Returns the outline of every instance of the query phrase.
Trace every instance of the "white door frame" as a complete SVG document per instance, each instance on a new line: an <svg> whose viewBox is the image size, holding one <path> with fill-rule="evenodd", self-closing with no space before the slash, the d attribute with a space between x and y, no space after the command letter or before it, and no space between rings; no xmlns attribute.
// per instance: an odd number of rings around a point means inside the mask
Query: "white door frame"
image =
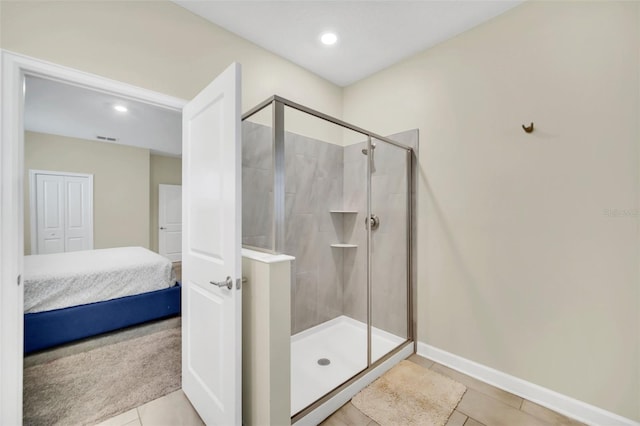
<svg viewBox="0 0 640 426"><path fill-rule="evenodd" d="M91 213L91 217L89 237L90 247L92 250L94 233L93 220L93 175L89 174L66 172L53 171L29 169L29 177L30 219L30 230L31 254L35 254L37 246L37 224L36 175L41 174L69 176L88 178L89 182L89 205Z"/></svg>
<svg viewBox="0 0 640 426"><path fill-rule="evenodd" d="M69 84L114 94L118 96L174 110L181 111L187 101L92 74L4 50L0 50L0 268L0 354L0 423L22 425L23 344L23 290L21 279L23 272L24 232L24 131L24 77L28 75L61 81Z"/></svg>

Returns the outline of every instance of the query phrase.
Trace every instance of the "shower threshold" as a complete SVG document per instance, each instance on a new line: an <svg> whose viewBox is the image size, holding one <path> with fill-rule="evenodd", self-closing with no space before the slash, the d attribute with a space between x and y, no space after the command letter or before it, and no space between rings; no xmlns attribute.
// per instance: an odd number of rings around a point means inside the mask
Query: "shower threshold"
<svg viewBox="0 0 640 426"><path fill-rule="evenodd" d="M291 415L295 414L314 402L367 367L367 325L361 322L346 316L341 316L301 332L291 337ZM372 326L372 343L371 362L373 363L407 340Z"/></svg>

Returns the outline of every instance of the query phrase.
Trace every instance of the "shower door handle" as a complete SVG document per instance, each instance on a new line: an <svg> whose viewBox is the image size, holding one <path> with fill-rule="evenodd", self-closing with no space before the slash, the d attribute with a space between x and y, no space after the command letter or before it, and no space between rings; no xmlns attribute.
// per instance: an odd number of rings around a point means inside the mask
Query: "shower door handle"
<svg viewBox="0 0 640 426"><path fill-rule="evenodd" d="M231 277L229 276L228 276L225 281L216 282L214 281L210 281L210 284L214 285L220 288L227 287L227 289L231 290L233 287L233 281Z"/></svg>
<svg viewBox="0 0 640 426"><path fill-rule="evenodd" d="M369 229L369 225L371 230L377 230L380 224L380 220L378 216L374 214L373 214L369 217L365 218L365 225L366 229Z"/></svg>

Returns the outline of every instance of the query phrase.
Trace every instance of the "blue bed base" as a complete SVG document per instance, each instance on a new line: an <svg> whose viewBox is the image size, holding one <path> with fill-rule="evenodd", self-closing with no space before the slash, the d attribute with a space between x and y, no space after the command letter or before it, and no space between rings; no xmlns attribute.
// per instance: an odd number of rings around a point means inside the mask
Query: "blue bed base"
<svg viewBox="0 0 640 426"><path fill-rule="evenodd" d="M29 313L24 315L24 350L25 354L88 337L153 320L179 315L181 308L181 286L178 281L175 286L166 289L94 303L37 313Z"/></svg>

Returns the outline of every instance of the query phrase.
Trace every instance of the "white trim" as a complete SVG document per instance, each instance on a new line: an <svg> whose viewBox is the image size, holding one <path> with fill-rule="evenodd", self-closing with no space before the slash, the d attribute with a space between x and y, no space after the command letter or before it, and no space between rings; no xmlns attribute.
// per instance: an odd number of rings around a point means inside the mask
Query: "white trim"
<svg viewBox="0 0 640 426"><path fill-rule="evenodd" d="M89 232L89 245L88 249L94 249L94 224L93 195L94 185L93 174L89 174L68 172L29 169L29 177L30 221L30 254L37 254L37 249L34 253L34 249L37 248L37 219L36 180L36 175L41 174L61 176L71 176L88 178L89 182L89 206L91 222Z"/></svg>
<svg viewBox="0 0 640 426"><path fill-rule="evenodd" d="M31 75L61 81L83 87L174 110L181 110L187 102L184 100L45 61L10 52L6 50L0 50L0 328L0 420L0 424L22 424L23 318L23 287L16 285L17 280L23 273L24 233L24 121L24 75Z"/></svg>
<svg viewBox="0 0 640 426"><path fill-rule="evenodd" d="M346 403L359 392L387 371L404 359L410 356L413 352L414 346L413 342L407 342L405 346L398 352L373 369L356 381L295 423L296 426L318 425L320 423Z"/></svg>
<svg viewBox="0 0 640 426"><path fill-rule="evenodd" d="M0 424L22 425L23 319L23 292L21 286L16 285L18 277L22 272L23 236L23 196L22 190L24 177L21 173L23 158L23 96L22 87L23 75L19 64L3 54L0 58L1 67L0 127L0 355Z"/></svg>
<svg viewBox="0 0 640 426"><path fill-rule="evenodd" d="M508 374L418 341L417 346L417 353L422 356L489 384L514 394L564 415L590 425L625 426L640 426L640 423L562 394Z"/></svg>
<svg viewBox="0 0 640 426"><path fill-rule="evenodd" d="M39 174L56 175L61 176L80 177L84 177L93 178L93 174L80 173L61 171L42 170L36 169L29 169L29 172L35 174Z"/></svg>
<svg viewBox="0 0 640 426"><path fill-rule="evenodd" d="M72 85L122 97L160 107L180 111L187 104L186 100L164 94L135 86L122 82L53 63L6 50L2 50L3 59L16 65L23 74L62 82Z"/></svg>
<svg viewBox="0 0 640 426"><path fill-rule="evenodd" d="M263 263L269 264L282 262L286 262L295 260L295 257L289 255L281 254L274 254L253 250L246 248L241 248L241 255L246 258Z"/></svg>

